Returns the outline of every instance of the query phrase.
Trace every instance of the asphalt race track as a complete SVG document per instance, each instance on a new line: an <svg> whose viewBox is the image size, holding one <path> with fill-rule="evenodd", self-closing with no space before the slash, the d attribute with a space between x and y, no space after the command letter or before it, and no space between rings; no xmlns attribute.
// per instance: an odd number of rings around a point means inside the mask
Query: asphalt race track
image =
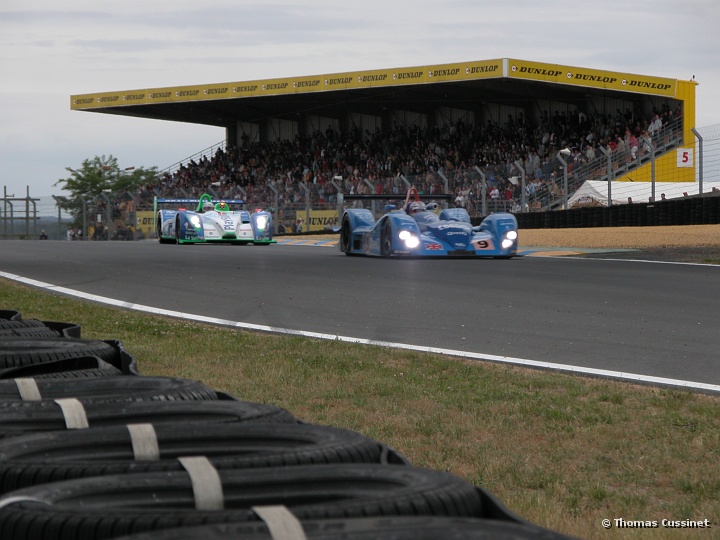
<svg viewBox="0 0 720 540"><path fill-rule="evenodd" d="M472 357L508 361L548 363L699 383L720 391L720 308L720 268L716 266L557 257L522 257L509 260L393 260L344 256L336 248L309 246L160 245L153 241L127 242L3 241L0 245L0 277L18 276L92 295L116 299L130 307L143 306L255 325L470 353Z"/></svg>

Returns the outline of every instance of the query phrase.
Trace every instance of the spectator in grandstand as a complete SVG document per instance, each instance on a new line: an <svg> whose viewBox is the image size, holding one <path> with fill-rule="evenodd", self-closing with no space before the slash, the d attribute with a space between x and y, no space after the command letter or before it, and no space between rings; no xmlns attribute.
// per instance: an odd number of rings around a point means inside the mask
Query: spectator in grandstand
<svg viewBox="0 0 720 540"><path fill-rule="evenodd" d="M625 140L622 136L618 135L616 138L616 142L617 146L616 150L616 154L619 160L625 160L628 152L628 149Z"/></svg>
<svg viewBox="0 0 720 540"><path fill-rule="evenodd" d="M633 160L637 159L637 157L639 146L638 140L630 128L626 128L624 140L629 153L630 159Z"/></svg>
<svg viewBox="0 0 720 540"><path fill-rule="evenodd" d="M655 114L653 120L648 126L648 131L651 135L655 135L661 130L663 126L663 122L659 114Z"/></svg>

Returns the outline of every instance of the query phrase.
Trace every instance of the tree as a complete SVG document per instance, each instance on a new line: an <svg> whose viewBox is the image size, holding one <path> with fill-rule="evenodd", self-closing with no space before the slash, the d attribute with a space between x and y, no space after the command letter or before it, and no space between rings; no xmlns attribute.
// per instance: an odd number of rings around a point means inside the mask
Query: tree
<svg viewBox="0 0 720 540"><path fill-rule="evenodd" d="M84 203L94 203L102 194L115 195L125 194L126 192L135 193L138 187L151 184L157 176L157 167L152 167L148 169L130 167L126 169L120 169L116 158L111 155L107 157L103 155L84 160L80 168L76 169L67 167L70 177L58 180L54 185L60 187L72 195L68 197L57 197L58 205L73 216L74 226L80 226L83 221L83 211Z"/></svg>

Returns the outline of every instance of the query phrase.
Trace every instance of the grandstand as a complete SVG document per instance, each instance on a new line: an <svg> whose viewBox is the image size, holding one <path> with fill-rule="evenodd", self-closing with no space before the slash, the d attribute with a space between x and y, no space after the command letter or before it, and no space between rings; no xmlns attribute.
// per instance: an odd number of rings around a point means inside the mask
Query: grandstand
<svg viewBox="0 0 720 540"><path fill-rule="evenodd" d="M477 217L495 211L531 212L567 208L569 197L587 181L695 182L695 82L504 58L490 60L190 86L129 90L70 96L72 110L220 126L226 129L226 139L209 153L166 172L139 197L171 191L172 195L208 191L224 196L239 196L277 211L279 221L294 222L303 211L306 225L316 221L311 212L332 212L339 193L404 191L408 185L417 185L422 191L451 193Z"/></svg>

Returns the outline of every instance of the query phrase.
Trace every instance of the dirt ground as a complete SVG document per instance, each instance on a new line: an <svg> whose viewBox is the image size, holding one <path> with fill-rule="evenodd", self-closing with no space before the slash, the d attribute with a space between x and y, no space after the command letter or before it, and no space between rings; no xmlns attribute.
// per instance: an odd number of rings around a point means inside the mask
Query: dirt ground
<svg viewBox="0 0 720 540"><path fill-rule="evenodd" d="M692 226L630 227L588 228L564 229L520 229L519 234L519 242L521 246L553 247L614 248L633 248L637 249L652 248L697 247L720 248L720 225L696 225Z"/></svg>
<svg viewBox="0 0 720 540"><path fill-rule="evenodd" d="M698 225L694 226L630 227L537 230L529 229L519 231L519 248L536 247L562 247L591 248L616 251L604 251L600 253L588 253L581 256L593 258L636 259L646 260L720 265L720 225Z"/></svg>

